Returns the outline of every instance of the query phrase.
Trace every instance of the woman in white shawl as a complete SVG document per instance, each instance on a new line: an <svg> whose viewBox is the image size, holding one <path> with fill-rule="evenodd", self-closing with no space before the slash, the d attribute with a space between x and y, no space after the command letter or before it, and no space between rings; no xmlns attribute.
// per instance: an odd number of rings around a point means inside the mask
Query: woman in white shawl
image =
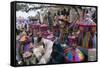
<svg viewBox="0 0 100 68"><path fill-rule="evenodd" d="M49 62L52 51L53 43L52 41L41 37L41 33L39 32L37 39L35 38L34 42L35 41L37 40L37 44L36 42L34 49L33 47L33 52L37 58L38 60L38 64L45 64Z"/></svg>

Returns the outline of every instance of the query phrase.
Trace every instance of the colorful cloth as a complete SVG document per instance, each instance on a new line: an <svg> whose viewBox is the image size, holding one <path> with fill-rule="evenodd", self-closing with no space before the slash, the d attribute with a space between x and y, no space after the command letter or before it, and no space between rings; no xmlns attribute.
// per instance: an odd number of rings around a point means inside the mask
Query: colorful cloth
<svg viewBox="0 0 100 68"><path fill-rule="evenodd" d="M84 60L84 56L82 52L77 48L78 49L68 51L66 54L67 61L70 62L79 62Z"/></svg>

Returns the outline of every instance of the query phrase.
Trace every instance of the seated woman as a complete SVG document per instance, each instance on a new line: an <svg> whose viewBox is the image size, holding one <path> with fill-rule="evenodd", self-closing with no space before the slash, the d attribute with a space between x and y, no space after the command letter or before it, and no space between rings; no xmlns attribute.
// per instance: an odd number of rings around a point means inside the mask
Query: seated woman
<svg viewBox="0 0 100 68"><path fill-rule="evenodd" d="M29 37L26 32L22 32L22 33L19 40L20 42L19 53L22 59L22 61L23 63L21 64L27 64L25 65L34 64L36 63L36 59L32 53L33 53L32 50L33 45L29 38Z"/></svg>
<svg viewBox="0 0 100 68"><path fill-rule="evenodd" d="M65 58L64 51L61 45L61 43L58 39L57 41L55 41L53 45L53 49L49 63L52 64L56 64L59 63L57 64L61 63L65 63Z"/></svg>
<svg viewBox="0 0 100 68"><path fill-rule="evenodd" d="M30 42L26 44L24 48L24 53L23 54L24 64L30 65L28 64L36 64L37 63L37 59L36 59L35 55L34 55L32 50L33 46L32 42Z"/></svg>
<svg viewBox="0 0 100 68"><path fill-rule="evenodd" d="M53 43L51 40L46 39L42 37L41 32L38 32L37 35L38 35L37 38L37 43L33 49L33 52L38 60L38 63L36 64L47 64L49 62L52 51ZM36 39L35 38L35 40L36 40Z"/></svg>
<svg viewBox="0 0 100 68"><path fill-rule="evenodd" d="M33 49L33 54L36 56L38 63L39 61L44 54L45 52L44 46L45 46L43 43L39 43L36 45L35 46Z"/></svg>

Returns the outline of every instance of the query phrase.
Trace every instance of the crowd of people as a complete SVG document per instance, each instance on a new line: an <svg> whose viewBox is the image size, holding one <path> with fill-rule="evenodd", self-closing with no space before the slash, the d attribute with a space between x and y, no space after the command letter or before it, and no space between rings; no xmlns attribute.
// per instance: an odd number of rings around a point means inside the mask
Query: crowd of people
<svg viewBox="0 0 100 68"><path fill-rule="evenodd" d="M97 25L95 24L93 19L92 16L91 17L88 11L90 10L86 10L82 16L76 18L76 20L72 22L69 21L70 11L65 9L59 10L55 13L53 15L51 11L49 11L48 10L47 15L44 16L43 21L40 20L40 15L39 15L38 19L29 19L27 20L21 19L17 21L16 22L16 63L19 65L23 65L40 64L52 64L74 62L88 61L88 52L87 48L83 48L82 45L82 34L79 26L81 21L82 23L81 24L88 24ZM40 26L47 26L47 29L43 31L43 29L41 32L42 27ZM36 27L32 25L40 25L36 28L33 27ZM94 36L92 40L96 40L96 36L94 39ZM49 37L48 36L52 38L50 39L46 38ZM96 42L92 43L96 45ZM46 36L45 33L49 35ZM39 12L37 13L40 14ZM89 30L88 28L87 30ZM44 37L45 35L46 37Z"/></svg>

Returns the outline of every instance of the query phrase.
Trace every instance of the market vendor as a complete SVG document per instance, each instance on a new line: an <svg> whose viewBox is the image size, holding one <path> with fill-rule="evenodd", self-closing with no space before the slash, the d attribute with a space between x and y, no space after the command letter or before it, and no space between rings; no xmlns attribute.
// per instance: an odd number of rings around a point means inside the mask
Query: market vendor
<svg viewBox="0 0 100 68"><path fill-rule="evenodd" d="M51 57L49 63L50 64L54 63L53 64L65 63L66 62L65 59L64 51L63 47L62 47L59 39L55 40L55 41L53 45L53 50L51 54Z"/></svg>
<svg viewBox="0 0 100 68"><path fill-rule="evenodd" d="M33 53L33 52L32 48L33 50L33 43L31 39L30 40L31 36L28 35L27 32L23 31L20 35L20 39L19 40L20 44L19 51L19 56L21 56L22 60L21 59L22 64L26 64L27 65L32 64L36 64L37 60L36 62L36 58Z"/></svg>
<svg viewBox="0 0 100 68"><path fill-rule="evenodd" d="M41 32L36 33L38 34L37 41L36 49L35 47L33 50L33 51L38 60L38 64L45 64L49 62L52 51L53 43L51 40L45 39L42 37ZM35 40L36 40L36 39L35 38Z"/></svg>

